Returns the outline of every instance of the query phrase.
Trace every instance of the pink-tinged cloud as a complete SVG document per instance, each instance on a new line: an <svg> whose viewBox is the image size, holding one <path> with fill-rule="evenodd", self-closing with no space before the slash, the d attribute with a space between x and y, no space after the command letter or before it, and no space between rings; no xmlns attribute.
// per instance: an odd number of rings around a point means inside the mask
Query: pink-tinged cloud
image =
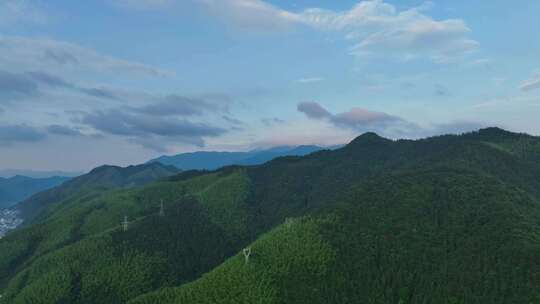
<svg viewBox="0 0 540 304"><path fill-rule="evenodd" d="M402 120L400 118L381 112L370 111L366 109L358 108L354 108L349 111L337 114L333 117L333 121L341 124L353 126L359 124L372 124L384 122L389 122L398 120Z"/></svg>
<svg viewBox="0 0 540 304"><path fill-rule="evenodd" d="M338 128L352 130L356 132L367 132L369 131L379 133L380 135L392 138L419 138L436 135L462 133L478 129L484 126L480 123L459 121L455 122L434 124L429 126L422 126L397 116L382 112L374 111L357 107L345 112L333 114L316 102L306 102L298 104L298 110L306 115L309 119L325 121L330 123Z"/></svg>
<svg viewBox="0 0 540 304"><path fill-rule="evenodd" d="M320 120L326 120L337 126L355 129L370 129L379 128L385 125L395 123L406 122L399 117L390 115L386 113L373 111L357 107L345 112L336 114L331 113L319 104L315 102L303 102L298 105L297 109L311 119Z"/></svg>

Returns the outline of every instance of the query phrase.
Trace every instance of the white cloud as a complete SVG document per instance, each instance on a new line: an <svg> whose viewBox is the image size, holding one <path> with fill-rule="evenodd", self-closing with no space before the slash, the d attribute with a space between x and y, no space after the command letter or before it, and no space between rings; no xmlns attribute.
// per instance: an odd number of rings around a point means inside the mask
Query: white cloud
<svg viewBox="0 0 540 304"><path fill-rule="evenodd" d="M261 0L108 0L114 4L124 8L135 9L168 9L176 4L183 5L174 9L180 9L184 8L191 9L195 6L201 8L207 13L223 21L248 30L268 31L287 27L291 25L299 23L301 18L297 14L281 9Z"/></svg>
<svg viewBox="0 0 540 304"><path fill-rule="evenodd" d="M410 60L419 57L427 57L436 62L447 62L452 58L478 49L480 43L467 37L471 31L462 19L456 19L436 20L424 13L432 4L428 2L421 6L400 11L396 7L381 0L360 1L348 11L335 11L316 8L309 8L299 12L292 12L280 9L258 0L198 0L211 12L239 25L247 27L281 28L287 25L302 25L323 31L336 32L342 34L355 45L350 49L352 54L361 56L378 54L383 55L393 55L402 59Z"/></svg>
<svg viewBox="0 0 540 304"><path fill-rule="evenodd" d="M210 13L226 21L231 22L236 25L251 30L272 30L284 28L291 25L301 23L302 17L295 13L284 10L259 0L194 0Z"/></svg>
<svg viewBox="0 0 540 304"><path fill-rule="evenodd" d="M359 56L376 55L391 55L403 60L409 60L417 58L429 58L435 62L444 63L475 50L479 48L479 43L468 37L471 31L463 20L457 19L436 20L424 13L432 7L433 3L428 1L417 7L401 10L383 0L370 0L360 1L349 10L338 11L316 8L308 8L301 11L287 11L261 0L112 0L120 3L129 4L133 7L154 7L165 4L179 3L197 5L207 13L223 21L245 30L260 30L264 31L281 30L296 26L303 26L321 31L337 33L352 42L351 54Z"/></svg>
<svg viewBox="0 0 540 304"><path fill-rule="evenodd" d="M19 71L26 69L47 71L52 69L56 71L64 69L67 70L79 69L86 70L116 72L122 73L146 75L163 77L172 75L172 72L141 63L116 58L98 53L94 50L70 43L50 39L0 36L0 67L8 70L15 69Z"/></svg>
<svg viewBox="0 0 540 304"><path fill-rule="evenodd" d="M321 29L345 32L347 38L356 42L352 49L352 53L359 56L376 54L389 55L394 55L406 60L426 56L437 62L446 62L450 58L478 49L479 43L467 37L471 31L463 20L457 19L435 20L429 16L424 14L424 10L429 9L428 5L400 11L392 5L381 0L361 1L349 11L339 12L317 9L308 9L301 14L305 23Z"/></svg>
<svg viewBox="0 0 540 304"><path fill-rule="evenodd" d="M301 83L304 84L320 82L324 80L324 78L320 77L309 77L305 78L301 78L296 80L297 83Z"/></svg>
<svg viewBox="0 0 540 304"><path fill-rule="evenodd" d="M304 22L318 28L328 30L352 30L360 28L369 29L374 29L379 28L384 23L388 23L389 19L397 14L396 7L378 0L376 1L362 1L357 4L351 9L347 11L338 12L330 10L326 10L317 8L309 8L300 13Z"/></svg>
<svg viewBox="0 0 540 304"><path fill-rule="evenodd" d="M520 89L523 91L528 91L536 89L540 89L540 72L537 72L530 78L526 80L520 85Z"/></svg>

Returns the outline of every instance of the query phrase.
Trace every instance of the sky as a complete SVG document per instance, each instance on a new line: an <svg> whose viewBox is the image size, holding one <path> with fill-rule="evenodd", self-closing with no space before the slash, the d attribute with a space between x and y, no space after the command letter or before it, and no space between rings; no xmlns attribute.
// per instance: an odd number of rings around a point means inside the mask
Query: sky
<svg viewBox="0 0 540 304"><path fill-rule="evenodd" d="M127 165L141 163L160 155L203 150L239 151L276 146L309 144L330 145L345 143L365 132L372 131L389 138L419 138L441 134L465 132L489 126L497 126L514 131L540 135L540 49L539 22L540 0L510 1L324 0L103 0L83 1L61 0L0 0L0 169L10 168L44 170L84 171L103 164Z"/></svg>

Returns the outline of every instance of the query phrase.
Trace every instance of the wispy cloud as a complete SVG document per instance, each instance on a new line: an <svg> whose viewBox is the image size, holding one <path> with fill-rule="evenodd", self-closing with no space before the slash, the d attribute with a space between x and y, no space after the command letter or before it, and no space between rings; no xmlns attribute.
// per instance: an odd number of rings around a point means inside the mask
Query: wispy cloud
<svg viewBox="0 0 540 304"><path fill-rule="evenodd" d="M142 144L145 148L155 149L156 145L149 145L150 142L154 143L158 142L162 145L159 150L163 150L170 141L195 145L200 147L204 146L204 137L216 137L227 132L225 129L201 122L192 122L182 118L165 118L158 120L154 117L133 112L127 112L122 109L115 109L107 111L98 111L84 115L81 121L84 124L106 134L125 137L134 142Z"/></svg>
<svg viewBox="0 0 540 304"><path fill-rule="evenodd" d="M6 67L11 67L19 71L27 69L43 71L55 70L55 71L79 69L85 71L111 72L116 73L142 75L158 77L167 77L175 74L174 72L137 62L130 61L101 54L94 50L71 43L49 39L17 37L0 35L0 65Z"/></svg>
<svg viewBox="0 0 540 304"><path fill-rule="evenodd" d="M9 101L27 97L34 95L38 92L38 87L36 83L27 77L23 75L8 72L0 70L0 96L3 102Z"/></svg>
<svg viewBox="0 0 540 304"><path fill-rule="evenodd" d="M297 27L306 27L325 32L331 32L339 34L352 43L350 53L359 56L390 56L403 60L409 60L419 58L429 58L435 62L442 63L450 62L455 58L479 49L479 43L470 37L471 30L462 19L449 19L437 20L425 13L433 6L433 2L426 2L419 6L401 10L395 6L382 0L367 0L358 2L348 10L340 11L324 9L313 7L298 11L289 11L278 7L261 0L190 0L186 1L174 0L115 0L125 4L130 4L135 8L146 7L155 8L166 4L179 3L199 5L203 10L220 20L244 30L260 30L264 31L281 30Z"/></svg>
<svg viewBox="0 0 540 304"><path fill-rule="evenodd" d="M225 113L228 111L228 107L226 103L216 102L211 102L202 98L193 98L176 95L169 95L162 98L159 102L155 103L135 109L136 112L148 115L165 117L168 116L199 116L208 112L221 112Z"/></svg>
<svg viewBox="0 0 540 304"><path fill-rule="evenodd" d="M339 33L352 42L351 53L358 56L379 55L386 56L390 55L408 60L427 57L438 63L448 62L453 58L478 49L480 44L468 36L471 30L462 19L452 19L436 20L425 13L433 6L429 1L421 6L400 10L393 5L380 0L372 0L360 1L349 10L338 11L316 8L309 8L299 12L287 11L258 0L197 0L210 12L229 22L248 28L256 27L281 29L293 25L310 27L322 31Z"/></svg>
<svg viewBox="0 0 540 304"><path fill-rule="evenodd" d="M295 82L299 83L304 84L314 83L324 81L324 78L320 77L309 77L305 78L301 78L296 80Z"/></svg>
<svg viewBox="0 0 540 304"><path fill-rule="evenodd" d="M236 127L233 128L238 128L238 126L240 126L244 124L241 120L234 118L228 115L223 115L222 118L224 121Z"/></svg>
<svg viewBox="0 0 540 304"><path fill-rule="evenodd" d="M276 125L284 124L285 122L285 120L275 117L273 118L265 118L261 119L261 121L266 127L270 127Z"/></svg>
<svg viewBox="0 0 540 304"><path fill-rule="evenodd" d="M440 84L435 84L434 87L434 92L435 96L440 97L448 97L452 95L452 94L448 88L444 85Z"/></svg>
<svg viewBox="0 0 540 304"><path fill-rule="evenodd" d="M116 99L115 93L109 89L94 87L85 87L66 81L58 76L42 72L35 72L13 73L1 70L0 71L0 96L2 99L0 102L9 102L15 100L24 99L32 97L37 98L43 95L43 89L52 88L61 88L76 91L92 97L108 99Z"/></svg>
<svg viewBox="0 0 540 304"><path fill-rule="evenodd" d="M208 11L217 16L240 26L248 26L255 27L259 29L279 29L301 21L301 17L297 14L281 9L263 1L255 0L198 0L197 2L205 7Z"/></svg>
<svg viewBox="0 0 540 304"><path fill-rule="evenodd" d="M201 147L205 146L205 139L218 137L236 128L237 127L222 127L224 122L236 125L242 123L229 115L227 104L200 98L193 98L176 95L171 95L160 98L154 97L152 103L137 107L128 106L114 107L104 110L96 110L88 112L72 113L75 117L74 121L78 124L106 135L124 138L131 142L141 145L146 148L161 152L165 151L170 144L186 144ZM54 131L64 131L56 127ZM66 135L71 131L65 130Z"/></svg>
<svg viewBox="0 0 540 304"><path fill-rule="evenodd" d="M532 77L522 82L522 83L520 86L520 90L525 91L530 91L536 89L540 89L540 72L536 72Z"/></svg>
<svg viewBox="0 0 540 304"><path fill-rule="evenodd" d="M445 62L450 58L478 49L479 43L467 37L471 31L463 20L457 19L436 20L424 13L426 6L418 7L400 11L396 7L381 0L360 1L349 11L339 12L317 9L309 9L302 13L304 22L321 29L339 31L346 33L347 38L356 42L352 49L352 53L360 56L371 55L390 55L409 60L418 57L427 57L437 62Z"/></svg>
<svg viewBox="0 0 540 304"><path fill-rule="evenodd" d="M46 128L48 133L56 135L66 136L73 137L80 137L85 136L79 129L68 126L62 125L51 125Z"/></svg>

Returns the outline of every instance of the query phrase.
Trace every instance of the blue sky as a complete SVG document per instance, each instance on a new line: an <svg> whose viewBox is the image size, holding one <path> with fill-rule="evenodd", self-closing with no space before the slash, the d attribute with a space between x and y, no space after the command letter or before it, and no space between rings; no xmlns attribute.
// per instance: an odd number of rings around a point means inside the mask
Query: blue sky
<svg viewBox="0 0 540 304"><path fill-rule="evenodd" d="M329 145L346 142L368 130L393 138L416 138L445 133L456 133L494 125L517 131L540 134L540 41L537 33L540 2L531 0L516 4L510 1L400 1L164 0L99 0L95 1L41 0L0 0L0 168L86 170L103 163L123 165L139 163L158 155L200 150L244 150L278 145L309 144Z"/></svg>

